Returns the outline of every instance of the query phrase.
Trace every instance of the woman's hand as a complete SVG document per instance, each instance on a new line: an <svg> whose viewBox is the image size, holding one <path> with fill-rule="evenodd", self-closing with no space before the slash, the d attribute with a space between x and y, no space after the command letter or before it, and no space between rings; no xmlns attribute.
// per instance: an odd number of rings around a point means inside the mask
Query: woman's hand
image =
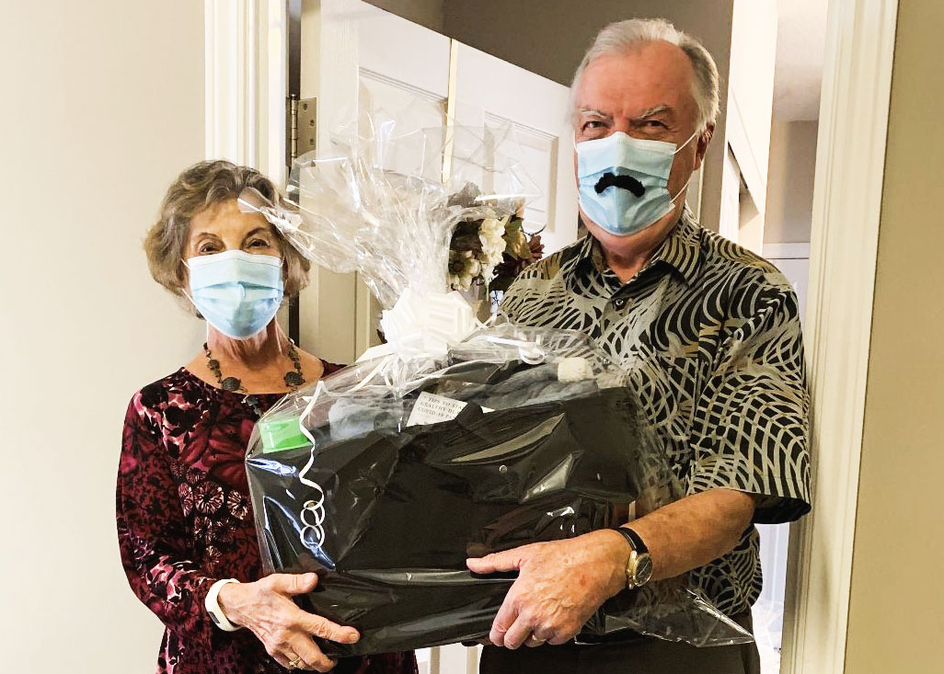
<svg viewBox="0 0 944 674"><path fill-rule="evenodd" d="M252 583L229 583L221 588L218 597L220 608L230 622L250 629L263 643L268 653L285 668L310 669L325 673L335 666L336 662L322 653L311 637L316 636L343 644L353 644L361 637L355 628L338 625L319 616L303 611L291 600L292 596L312 591L319 581L316 574L273 574ZM291 663L297 658L302 660L293 667Z"/></svg>

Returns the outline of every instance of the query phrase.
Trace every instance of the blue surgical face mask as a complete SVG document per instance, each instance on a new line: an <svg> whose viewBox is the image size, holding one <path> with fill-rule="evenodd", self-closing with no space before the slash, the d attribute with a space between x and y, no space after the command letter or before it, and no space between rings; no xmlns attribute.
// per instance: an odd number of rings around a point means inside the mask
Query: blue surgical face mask
<svg viewBox="0 0 944 674"><path fill-rule="evenodd" d="M585 215L608 233L619 236L634 234L654 224L674 209L675 201L685 188L672 197L668 190L668 182L675 155L699 134L693 134L680 148L670 142L636 139L622 132L615 132L605 137L576 143L579 204Z"/></svg>
<svg viewBox="0 0 944 674"><path fill-rule="evenodd" d="M221 333L235 339L243 339L256 334L266 327L273 318L280 307L283 297L282 262L277 256L255 255L238 250L230 250L217 254L196 256L187 260L189 271L190 298L202 316Z"/></svg>

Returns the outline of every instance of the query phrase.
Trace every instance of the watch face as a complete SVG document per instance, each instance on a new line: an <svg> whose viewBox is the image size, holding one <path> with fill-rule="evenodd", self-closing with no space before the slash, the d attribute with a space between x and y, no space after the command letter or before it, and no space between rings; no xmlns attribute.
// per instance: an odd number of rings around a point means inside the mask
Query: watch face
<svg viewBox="0 0 944 674"><path fill-rule="evenodd" d="M653 568L651 557L647 553L639 556L638 562L635 571L635 578L637 587L645 584L651 579Z"/></svg>

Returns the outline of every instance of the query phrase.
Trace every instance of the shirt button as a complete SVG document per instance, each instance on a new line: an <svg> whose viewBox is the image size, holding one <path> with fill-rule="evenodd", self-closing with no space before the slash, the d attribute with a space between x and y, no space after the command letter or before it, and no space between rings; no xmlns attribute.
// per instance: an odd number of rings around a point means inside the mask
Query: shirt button
<svg viewBox="0 0 944 674"><path fill-rule="evenodd" d="M622 309L625 305L626 304L626 300L622 298L620 298L613 301L614 306L618 309Z"/></svg>

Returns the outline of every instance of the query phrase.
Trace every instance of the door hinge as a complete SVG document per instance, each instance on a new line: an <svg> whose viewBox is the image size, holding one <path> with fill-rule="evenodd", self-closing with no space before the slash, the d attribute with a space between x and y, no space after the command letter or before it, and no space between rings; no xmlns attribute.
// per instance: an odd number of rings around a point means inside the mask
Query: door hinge
<svg viewBox="0 0 944 674"><path fill-rule="evenodd" d="M315 150L317 146L317 101L316 97L296 100L295 127L296 131L294 135L295 141L293 148L295 158Z"/></svg>
<svg viewBox="0 0 944 674"><path fill-rule="evenodd" d="M287 105L288 151L287 163L289 167L297 156L298 120L298 98L293 94L288 97Z"/></svg>

